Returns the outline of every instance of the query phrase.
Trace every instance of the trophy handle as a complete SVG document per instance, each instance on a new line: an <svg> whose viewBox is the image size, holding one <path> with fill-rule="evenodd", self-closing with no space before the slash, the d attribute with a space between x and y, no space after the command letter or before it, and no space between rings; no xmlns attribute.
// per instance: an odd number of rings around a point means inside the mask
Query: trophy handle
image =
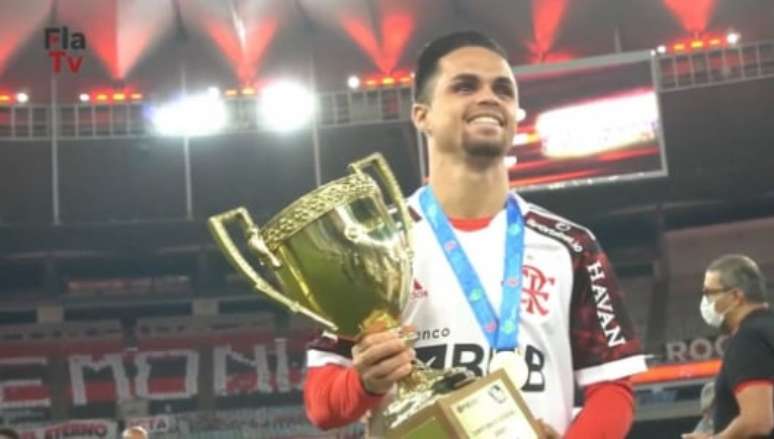
<svg viewBox="0 0 774 439"><path fill-rule="evenodd" d="M365 169L371 166L375 169L377 175L380 179L398 209L398 213L403 226L404 235L406 240L408 251L414 248L410 231L413 224L413 220L409 214L405 199L396 178L392 172L387 162L381 153L374 153L349 165L350 171L363 174Z"/></svg>
<svg viewBox="0 0 774 439"><path fill-rule="evenodd" d="M243 206L235 209L210 217L207 223L210 231L221 250L233 267L252 282L254 289L264 293L272 299L296 313L300 313L325 326L328 331L337 332L338 328L335 324L295 301L289 299L258 274L242 254L232 239L226 227L228 224L237 223L243 231L247 240L248 248L269 261L273 268L277 268L282 265L280 260L270 251L261 237L259 229L254 223L247 210Z"/></svg>

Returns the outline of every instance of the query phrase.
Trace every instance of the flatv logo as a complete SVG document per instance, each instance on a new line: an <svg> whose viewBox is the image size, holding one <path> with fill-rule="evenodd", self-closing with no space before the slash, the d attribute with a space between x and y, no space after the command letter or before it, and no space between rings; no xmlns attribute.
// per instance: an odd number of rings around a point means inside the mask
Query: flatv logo
<svg viewBox="0 0 774 439"><path fill-rule="evenodd" d="M80 32L72 32L65 26L62 27L47 27L44 31L44 48L48 51L48 55L51 60L53 73L57 74L61 72L64 64L72 73L78 73L82 65L83 60L83 56L76 54L88 48L85 35Z"/></svg>

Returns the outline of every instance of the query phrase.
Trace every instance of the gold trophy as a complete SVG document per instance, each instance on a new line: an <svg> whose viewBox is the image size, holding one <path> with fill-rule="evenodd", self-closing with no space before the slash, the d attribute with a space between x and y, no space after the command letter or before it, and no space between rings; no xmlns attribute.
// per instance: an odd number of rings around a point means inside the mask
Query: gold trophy
<svg viewBox="0 0 774 439"><path fill-rule="evenodd" d="M241 207L210 217L208 225L221 250L232 265L251 282L253 288L295 313L303 314L337 336L354 340L372 330L400 329L400 316L410 291L412 276L411 218L397 182L381 154L374 154L349 165L349 175L321 186L295 201L259 229L245 208ZM396 400L383 411L390 437L412 438L448 436L497 437L490 434L499 428L512 438L515 427L534 433L535 422L512 382L500 371L467 385L473 380L472 374L463 368L433 370L416 361L412 374L399 382ZM244 234L247 247L276 278L278 288L263 278L240 251L226 228L230 224L237 224ZM389 195L394 206L389 207L376 180L368 172L371 168ZM538 437L523 433L520 438Z"/></svg>

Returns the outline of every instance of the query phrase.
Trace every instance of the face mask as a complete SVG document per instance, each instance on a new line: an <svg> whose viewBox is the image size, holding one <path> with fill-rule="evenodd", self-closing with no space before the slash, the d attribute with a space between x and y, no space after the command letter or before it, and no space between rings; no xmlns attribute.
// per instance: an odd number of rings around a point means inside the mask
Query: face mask
<svg viewBox="0 0 774 439"><path fill-rule="evenodd" d="M724 313L720 313L716 310L715 305L716 299L712 301L709 300L706 295L703 295L701 301L700 308L701 314L705 322L710 326L717 328L721 326L724 320L725 315L728 311L727 309Z"/></svg>

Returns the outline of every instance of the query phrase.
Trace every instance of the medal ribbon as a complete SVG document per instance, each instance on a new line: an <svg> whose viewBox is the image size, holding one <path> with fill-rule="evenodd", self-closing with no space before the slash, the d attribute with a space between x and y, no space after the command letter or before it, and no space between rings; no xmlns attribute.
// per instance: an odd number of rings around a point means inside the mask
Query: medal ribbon
<svg viewBox="0 0 774 439"><path fill-rule="evenodd" d="M419 199L422 210L432 229L471 309L489 343L496 351L507 350L514 350L517 346L520 315L520 304L522 281L521 271L524 251L524 222L518 203L514 197L509 195L506 204L507 223L506 230L504 268L504 277L502 283L502 298L499 319L496 315L478 275L457 238L453 229L430 187L428 186L421 191Z"/></svg>

